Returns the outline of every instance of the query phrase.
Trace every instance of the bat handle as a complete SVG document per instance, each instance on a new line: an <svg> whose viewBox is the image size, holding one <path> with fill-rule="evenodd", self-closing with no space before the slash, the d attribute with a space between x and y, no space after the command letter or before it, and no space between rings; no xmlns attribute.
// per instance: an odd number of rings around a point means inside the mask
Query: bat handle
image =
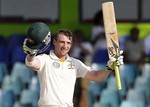
<svg viewBox="0 0 150 107"><path fill-rule="evenodd" d="M122 88L120 78L119 68L116 64L116 62L114 62L114 68L116 77L116 81L118 90L121 90Z"/></svg>

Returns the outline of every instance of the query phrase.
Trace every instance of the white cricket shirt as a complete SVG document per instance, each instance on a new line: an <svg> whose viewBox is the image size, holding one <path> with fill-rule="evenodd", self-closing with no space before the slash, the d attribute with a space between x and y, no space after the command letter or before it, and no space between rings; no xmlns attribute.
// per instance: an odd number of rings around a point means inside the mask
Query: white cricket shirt
<svg viewBox="0 0 150 107"><path fill-rule="evenodd" d="M83 78L86 74L86 73L91 71L91 67L87 66L77 59L67 56L67 59L63 62L62 63L56 55L55 55L53 51L50 51L50 55L43 54L41 55L36 56L40 61L41 62L41 66L38 72L40 84L40 98L38 104L41 107L47 106L49 107L53 106L64 107L73 107L73 97L74 89L76 78L81 77Z"/></svg>

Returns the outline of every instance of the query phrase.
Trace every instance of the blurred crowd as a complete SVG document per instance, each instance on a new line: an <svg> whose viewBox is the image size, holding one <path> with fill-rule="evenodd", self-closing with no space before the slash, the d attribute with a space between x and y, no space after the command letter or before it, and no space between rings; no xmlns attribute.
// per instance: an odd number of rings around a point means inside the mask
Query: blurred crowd
<svg viewBox="0 0 150 107"><path fill-rule="evenodd" d="M115 74L113 71L107 79L100 83L97 83L83 79L77 79L74 96L74 106L77 107L150 107L150 61L146 59L150 57L150 46L149 42L150 38L150 35L147 35L146 38L142 39L139 38L140 30L136 26L130 29L130 33L126 35L119 35L120 49L124 51L124 65L120 66L120 73L122 86L122 90L118 90L116 84ZM24 34L13 34L6 40L1 34L0 39L0 107L37 107L37 104L39 96L39 90L40 90L38 78L36 73L31 71L24 63L25 56L26 56L22 49L22 45L23 41L27 36ZM93 25L91 31L91 37L88 39L86 39L83 31L79 29L73 31L74 36L73 41L73 45L69 54L73 57L77 58L84 62L85 64L89 65L95 69L103 69L107 63L108 59L107 47L103 22L102 11L99 11L95 16ZM46 52L47 53L54 48L52 42L51 45Z"/></svg>

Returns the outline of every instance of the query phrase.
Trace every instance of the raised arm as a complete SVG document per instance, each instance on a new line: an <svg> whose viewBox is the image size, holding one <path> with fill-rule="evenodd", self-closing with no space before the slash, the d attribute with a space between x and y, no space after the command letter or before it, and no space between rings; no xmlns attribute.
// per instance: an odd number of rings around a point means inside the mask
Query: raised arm
<svg viewBox="0 0 150 107"><path fill-rule="evenodd" d="M35 57L38 53L42 53L43 52L49 47L51 39L51 34L49 28L45 23L40 22L36 22L32 24L28 29L27 33L27 37L24 41L23 46L23 50L27 55L25 61L27 66L33 69L34 70L39 70L40 68L40 64L41 66L40 60ZM44 47L42 48L41 46L43 45Z"/></svg>
<svg viewBox="0 0 150 107"><path fill-rule="evenodd" d="M35 71L39 70L40 68L40 64L41 66L40 60L36 58L33 56L27 55L25 61L26 65Z"/></svg>
<svg viewBox="0 0 150 107"><path fill-rule="evenodd" d="M91 81L100 82L104 80L110 73L111 72L109 72L104 69L103 70L97 71L92 71L87 73L85 77L87 79Z"/></svg>
<svg viewBox="0 0 150 107"><path fill-rule="evenodd" d="M94 70L90 72L87 73L85 77L87 79L91 81L100 82L104 80L113 70L114 72L113 62L116 61L116 64L119 66L123 64L123 56L122 55L123 51L120 51L120 55L117 59L115 58L110 59L107 63L106 67L102 70L98 71L94 71Z"/></svg>

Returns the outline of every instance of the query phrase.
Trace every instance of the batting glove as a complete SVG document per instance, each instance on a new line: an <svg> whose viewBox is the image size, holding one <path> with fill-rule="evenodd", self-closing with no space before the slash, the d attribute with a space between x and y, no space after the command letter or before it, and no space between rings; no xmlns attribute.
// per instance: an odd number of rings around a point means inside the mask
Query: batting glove
<svg viewBox="0 0 150 107"><path fill-rule="evenodd" d="M113 64L116 60L116 65L119 66L123 64L124 64L123 59L124 58L122 54L123 54L123 50L121 50L120 53L119 57L115 58L111 57L113 58L109 58L111 59L108 61L106 66L105 69L110 72L114 70L114 68Z"/></svg>
<svg viewBox="0 0 150 107"><path fill-rule="evenodd" d="M30 48L26 45L27 41L27 37L24 41L23 45L23 49L24 53L25 53L31 56L35 56L38 52L38 49L32 49Z"/></svg>

